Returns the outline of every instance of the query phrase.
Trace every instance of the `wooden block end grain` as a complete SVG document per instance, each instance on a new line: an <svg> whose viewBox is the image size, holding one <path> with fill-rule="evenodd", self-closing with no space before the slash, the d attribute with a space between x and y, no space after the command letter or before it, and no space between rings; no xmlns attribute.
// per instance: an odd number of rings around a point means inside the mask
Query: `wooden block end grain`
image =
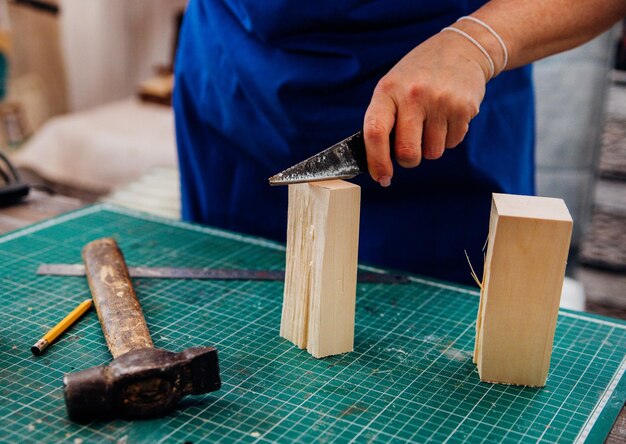
<svg viewBox="0 0 626 444"><path fill-rule="evenodd" d="M477 324L477 333L474 355L481 381L538 387L545 386L548 373L563 281L570 243L573 221L562 199L500 194L493 194L488 243Z"/></svg>
<svg viewBox="0 0 626 444"><path fill-rule="evenodd" d="M301 348L306 349L317 358L353 351L360 203L360 187L351 183L339 180L290 185L288 217L285 285L280 335Z"/></svg>

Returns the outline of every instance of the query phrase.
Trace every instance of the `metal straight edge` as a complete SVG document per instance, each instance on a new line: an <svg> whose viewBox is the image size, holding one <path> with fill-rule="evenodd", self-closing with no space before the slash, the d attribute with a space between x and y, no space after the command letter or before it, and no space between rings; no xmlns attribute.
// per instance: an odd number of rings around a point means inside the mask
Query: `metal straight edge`
<svg viewBox="0 0 626 444"><path fill-rule="evenodd" d="M164 267L127 267L131 277L136 278L186 279L233 280L268 281L283 281L285 276L284 270L253 270L231 269L192 268ZM81 264L41 264L37 271L37 275L80 276L85 276L85 267ZM410 282L409 277L401 274L393 274L370 272L358 272L357 279L361 283L406 284Z"/></svg>

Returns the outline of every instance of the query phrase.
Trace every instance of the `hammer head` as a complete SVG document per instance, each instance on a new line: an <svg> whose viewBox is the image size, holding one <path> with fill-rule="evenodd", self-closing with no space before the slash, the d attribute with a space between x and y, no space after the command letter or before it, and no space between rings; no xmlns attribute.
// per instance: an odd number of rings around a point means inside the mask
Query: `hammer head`
<svg viewBox="0 0 626 444"><path fill-rule="evenodd" d="M69 374L64 377L64 394L69 418L75 421L84 422L103 416L112 416L142 418L158 415L172 408L182 396L189 394L201 394L217 390L221 387L217 350L213 347L196 347L177 353L159 349L149 348L134 350L116 358L107 366L96 367Z"/></svg>

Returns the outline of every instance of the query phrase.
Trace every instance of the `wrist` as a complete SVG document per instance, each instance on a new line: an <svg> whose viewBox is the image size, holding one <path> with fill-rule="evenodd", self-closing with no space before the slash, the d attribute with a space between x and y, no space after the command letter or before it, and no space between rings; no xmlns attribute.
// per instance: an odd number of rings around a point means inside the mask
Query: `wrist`
<svg viewBox="0 0 626 444"><path fill-rule="evenodd" d="M446 48L454 48L454 52L468 63L468 67L473 66L483 74L486 84L494 75L495 67L490 56L478 41L474 39L463 31L459 32L455 31L452 27L447 27L439 34L440 38L445 39L444 44ZM460 66L455 67L460 68Z"/></svg>
<svg viewBox="0 0 626 444"><path fill-rule="evenodd" d="M506 44L500 36L492 27L481 20L471 16L467 16L454 23L453 27L466 33L476 40L485 50L489 55L494 65L495 71L493 77L497 76L501 72L506 69L508 60L508 53Z"/></svg>

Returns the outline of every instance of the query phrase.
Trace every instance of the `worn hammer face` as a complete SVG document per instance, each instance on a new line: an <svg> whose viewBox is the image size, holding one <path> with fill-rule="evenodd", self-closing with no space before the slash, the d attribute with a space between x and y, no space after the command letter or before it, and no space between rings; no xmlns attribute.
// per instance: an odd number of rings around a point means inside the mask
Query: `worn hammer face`
<svg viewBox="0 0 626 444"><path fill-rule="evenodd" d="M66 375L64 379L64 393L69 418L75 421L85 422L99 417L115 415L121 417L137 418L150 417L164 412L173 407L182 396L189 394L201 394L217 390L221 387L217 350L213 347L194 347L179 353L175 353L160 349L147 348L131 351L115 359L107 366L97 367Z"/></svg>

